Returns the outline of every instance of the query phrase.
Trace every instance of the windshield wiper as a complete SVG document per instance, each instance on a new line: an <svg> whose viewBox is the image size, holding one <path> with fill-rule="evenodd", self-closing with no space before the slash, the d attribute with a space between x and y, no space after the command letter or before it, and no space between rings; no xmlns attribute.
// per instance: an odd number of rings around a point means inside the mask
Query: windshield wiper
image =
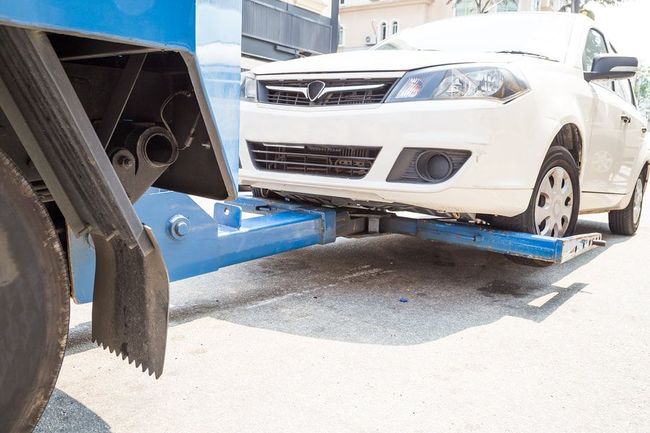
<svg viewBox="0 0 650 433"><path fill-rule="evenodd" d="M497 51L494 53L513 54L524 55L538 58L551 61L558 62L558 61L547 56L546 56L539 54L525 51L513 50L505 50L501 51Z"/></svg>

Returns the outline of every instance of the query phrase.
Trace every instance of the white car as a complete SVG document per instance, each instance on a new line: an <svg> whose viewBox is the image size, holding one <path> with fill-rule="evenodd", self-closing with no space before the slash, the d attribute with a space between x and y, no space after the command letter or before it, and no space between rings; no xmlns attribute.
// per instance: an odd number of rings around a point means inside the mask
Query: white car
<svg viewBox="0 0 650 433"><path fill-rule="evenodd" d="M572 234L579 213L609 212L612 232L632 235L638 228L650 154L645 137L647 122L636 108L632 82L638 63L637 58L620 56L592 19L573 13L497 13L438 21L400 32L370 50L331 54L263 65L242 77L240 182L261 191L292 199L342 207L360 207L392 211L403 210L477 218L502 228L558 237Z"/></svg>

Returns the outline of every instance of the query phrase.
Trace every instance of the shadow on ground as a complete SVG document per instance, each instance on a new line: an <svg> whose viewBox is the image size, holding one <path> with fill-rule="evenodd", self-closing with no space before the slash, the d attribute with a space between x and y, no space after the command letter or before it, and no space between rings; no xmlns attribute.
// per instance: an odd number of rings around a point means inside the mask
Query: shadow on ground
<svg viewBox="0 0 650 433"><path fill-rule="evenodd" d="M390 345L408 345L429 342L472 327L488 324L508 315L540 323L588 285L588 281L576 281L565 287L556 286L556 282L595 258L607 249L597 249L567 263L546 268L535 268L517 265L500 255L438 244L402 236L383 237L348 241L331 246L317 247L251 263L248 272L252 280L240 286L244 289L249 285L257 286L258 292L239 299L226 299L195 304L189 303L173 310L171 320L174 325L205 315L249 326L306 336L358 343ZM603 232L610 246L626 239L608 233L606 224L586 222L580 225L579 232Z"/></svg>
<svg viewBox="0 0 650 433"><path fill-rule="evenodd" d="M488 324L507 316L541 322L588 285L588 281L576 281L565 287L557 286L556 282L597 257L609 247L628 238L609 234L606 222L580 221L577 233L602 232L609 246L593 250L567 263L546 268L535 268L516 264L501 255L445 245L398 235L340 241L335 244L309 248L223 269L215 273L177 283L172 286L170 325L174 326L206 316L247 326L312 337L359 343L391 345L411 345L435 340L472 327ZM68 355L97 347L89 342L90 325L87 321L72 329Z"/></svg>
<svg viewBox="0 0 650 433"><path fill-rule="evenodd" d="M578 233L602 232L609 245L585 254L567 263L546 268L535 268L518 265L497 254L449 246L398 235L339 241L334 244L309 248L223 269L218 272L173 284L171 292L170 326L178 326L197 319L212 318L251 327L313 338L355 343L400 346L426 343L475 327L492 323L506 317L514 317L537 323L545 321L574 296L590 296L588 289L592 276L586 273L577 273L569 278L564 278L594 260L614 245L629 238L611 235L605 223L580 221ZM36 432L110 432L110 427L92 411L61 391L56 390ZM97 347L90 341L90 322L84 322L71 329L67 356Z"/></svg>
<svg viewBox="0 0 650 433"><path fill-rule="evenodd" d="M55 389L34 433L68 433L73 432L96 433L111 433L110 426L92 411L82 404L59 389Z"/></svg>

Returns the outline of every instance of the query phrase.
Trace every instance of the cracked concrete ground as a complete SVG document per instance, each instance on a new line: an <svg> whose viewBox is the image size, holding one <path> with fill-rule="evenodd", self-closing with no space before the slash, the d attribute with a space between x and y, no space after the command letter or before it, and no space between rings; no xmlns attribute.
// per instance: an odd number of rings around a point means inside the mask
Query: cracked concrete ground
<svg viewBox="0 0 650 433"><path fill-rule="evenodd" d="M580 220L579 232L602 231L609 245L565 264L543 269L518 266L500 256L398 236L343 240L224 269L208 275L172 284L172 304L165 373L157 381L90 343L90 305L73 306L70 342L56 390L37 432L130 433L167 432L280 432L285 433L406 432L650 432L650 284L647 253L650 242L650 215L648 211L637 236L628 238L610 235L603 216Z"/></svg>

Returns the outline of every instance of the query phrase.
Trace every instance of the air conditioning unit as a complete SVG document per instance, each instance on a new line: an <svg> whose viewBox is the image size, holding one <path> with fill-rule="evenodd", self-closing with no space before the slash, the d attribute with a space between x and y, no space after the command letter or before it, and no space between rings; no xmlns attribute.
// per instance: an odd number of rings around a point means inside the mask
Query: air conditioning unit
<svg viewBox="0 0 650 433"><path fill-rule="evenodd" d="M365 43L367 46L371 46L376 44L377 43L377 39L376 36L372 35L367 35L365 38Z"/></svg>

